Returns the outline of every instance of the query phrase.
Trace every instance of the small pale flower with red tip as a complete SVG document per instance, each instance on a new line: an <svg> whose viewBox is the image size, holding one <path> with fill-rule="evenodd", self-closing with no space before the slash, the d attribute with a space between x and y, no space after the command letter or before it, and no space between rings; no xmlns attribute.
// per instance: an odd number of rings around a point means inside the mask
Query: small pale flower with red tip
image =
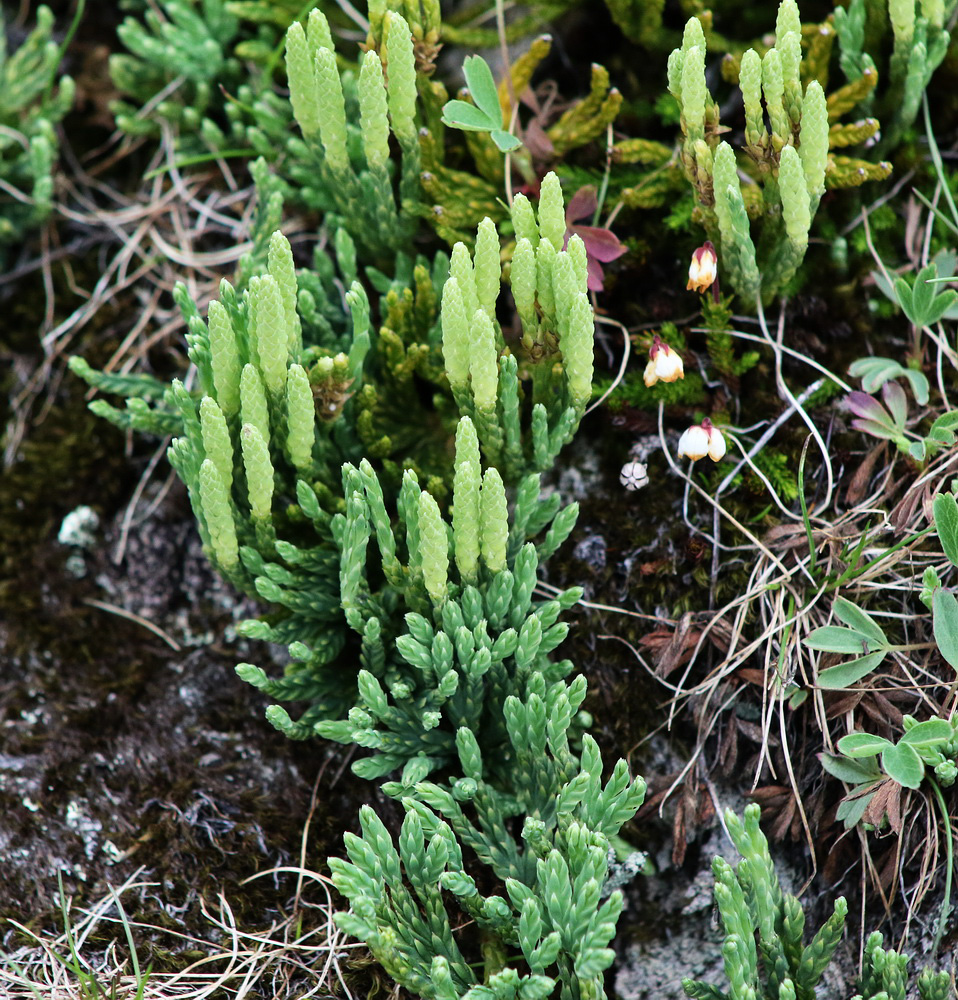
<svg viewBox="0 0 958 1000"><path fill-rule="evenodd" d="M689 268L689 278L686 290L695 290L703 294L710 288L717 278L717 254L711 241L707 241L694 251Z"/></svg>
<svg viewBox="0 0 958 1000"><path fill-rule="evenodd" d="M699 425L695 425L687 429L680 437L678 445L678 457L686 457L694 461L707 456L717 463L725 456L727 449L727 444L721 432L706 418Z"/></svg>
<svg viewBox="0 0 958 1000"><path fill-rule="evenodd" d="M684 366L681 356L667 344L662 341L659 336L655 335L649 351L650 359L645 369L644 376L644 383L648 388L660 381L668 383L674 382L684 377Z"/></svg>

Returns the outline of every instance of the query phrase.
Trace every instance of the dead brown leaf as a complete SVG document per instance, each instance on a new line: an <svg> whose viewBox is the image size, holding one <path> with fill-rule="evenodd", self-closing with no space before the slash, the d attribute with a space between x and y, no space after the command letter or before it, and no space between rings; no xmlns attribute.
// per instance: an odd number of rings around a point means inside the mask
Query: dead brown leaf
<svg viewBox="0 0 958 1000"><path fill-rule="evenodd" d="M902 787L890 777L879 782L872 798L866 807L862 817L863 822L871 824L877 828L881 827L883 818L887 815L890 827L896 835L900 835L902 826L901 807L901 799Z"/></svg>
<svg viewBox="0 0 958 1000"><path fill-rule="evenodd" d="M877 460L887 452L887 442L881 442L869 450L851 478L845 497L846 506L853 507L857 504L866 496L868 483L872 477Z"/></svg>

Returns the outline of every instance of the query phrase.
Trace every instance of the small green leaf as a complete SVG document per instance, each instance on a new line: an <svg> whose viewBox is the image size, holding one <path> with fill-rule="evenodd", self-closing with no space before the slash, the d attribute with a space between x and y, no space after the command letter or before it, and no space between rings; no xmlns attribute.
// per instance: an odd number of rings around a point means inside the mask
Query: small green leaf
<svg viewBox="0 0 958 1000"><path fill-rule="evenodd" d="M958 429L958 410L949 410L944 413L935 420L931 429L947 429L953 431Z"/></svg>
<svg viewBox="0 0 958 1000"><path fill-rule="evenodd" d="M472 97L476 104L492 122L492 128L502 128L503 116L497 90L490 67L482 57L477 55L466 56L463 66L463 70L467 86Z"/></svg>
<svg viewBox="0 0 958 1000"><path fill-rule="evenodd" d="M886 406L897 426L904 428L907 421L907 401L904 391L896 381L885 381L882 390L883 399Z"/></svg>
<svg viewBox="0 0 958 1000"><path fill-rule="evenodd" d="M818 676L818 686L823 689L834 690L845 689L856 683L873 670L882 662L887 653L886 648L851 661L831 667L821 671Z"/></svg>
<svg viewBox="0 0 958 1000"><path fill-rule="evenodd" d="M858 630L837 626L825 626L814 629L804 641L805 645L812 649L837 653L864 655L872 651L870 647L872 643L869 636Z"/></svg>
<svg viewBox="0 0 958 1000"><path fill-rule="evenodd" d="M909 381L914 396L919 405L924 405L928 402L930 389L929 383L927 377L921 372L910 368L906 368L901 370L901 375Z"/></svg>
<svg viewBox="0 0 958 1000"><path fill-rule="evenodd" d="M493 121L479 108L462 100L451 100L444 105L442 120L446 125L468 131L487 131L499 127L500 122Z"/></svg>
<svg viewBox="0 0 958 1000"><path fill-rule="evenodd" d="M850 365L848 371L853 376L862 380L862 389L867 393L875 393L887 382L900 378L907 379L917 402L921 405L925 405L929 397L929 383L927 378L921 371L903 366L893 359L882 357L859 358Z"/></svg>
<svg viewBox="0 0 958 1000"><path fill-rule="evenodd" d="M522 145L521 141L515 136L509 132L499 129L495 129L491 131L491 138L501 152L508 152Z"/></svg>
<svg viewBox="0 0 958 1000"><path fill-rule="evenodd" d="M931 311L931 307L935 296L935 290L934 285L927 282L937 276L937 267L933 265L928 265L922 268L915 277L912 287L912 310L916 319L916 325L923 325Z"/></svg>
<svg viewBox="0 0 958 1000"><path fill-rule="evenodd" d="M907 317L917 327L934 325L958 302L958 293L953 290L937 292L935 285L938 281L936 264L932 263L923 268L915 277L913 286L909 286L905 279L899 278L895 283L895 292L901 306Z"/></svg>
<svg viewBox="0 0 958 1000"><path fill-rule="evenodd" d="M917 441L909 445L908 449L908 453L916 462L920 462L924 461L926 454L926 445L924 441Z"/></svg>
<svg viewBox="0 0 958 1000"><path fill-rule="evenodd" d="M819 758L824 770L829 774L849 784L859 784L880 778L881 774L876 761L869 759L858 760L835 754L821 753Z"/></svg>
<svg viewBox="0 0 958 1000"><path fill-rule="evenodd" d="M954 432L949 429L943 428L937 428L933 426L929 431L926 438L940 444L950 445L955 443L956 438Z"/></svg>
<svg viewBox="0 0 958 1000"><path fill-rule="evenodd" d="M908 282L903 278L899 277L894 283L894 291L899 304L909 319L912 319L912 289Z"/></svg>
<svg viewBox="0 0 958 1000"><path fill-rule="evenodd" d="M867 393L875 393L880 389L884 382L898 377L902 372L902 366L896 361L882 357L859 358L850 365L848 371L850 375L862 379L862 389Z"/></svg>
<svg viewBox="0 0 958 1000"><path fill-rule="evenodd" d="M881 763L885 772L899 784L906 788L916 789L920 786L924 773L924 763L914 748L904 742L888 747L882 754Z"/></svg>
<svg viewBox="0 0 958 1000"><path fill-rule="evenodd" d="M864 418L854 420L853 425L857 429L874 437L887 440L894 441L898 440L901 435L900 430L897 426L889 423Z"/></svg>
<svg viewBox="0 0 958 1000"><path fill-rule="evenodd" d="M833 605L833 612L844 624L865 634L877 645L888 647L888 642L882 629L872 617L862 609L846 599L839 596L835 598Z"/></svg>
<svg viewBox="0 0 958 1000"><path fill-rule="evenodd" d="M842 737L837 744L839 751L850 758L863 758L872 757L894 746L892 742L878 735L861 732L857 732Z"/></svg>
<svg viewBox="0 0 958 1000"><path fill-rule="evenodd" d="M916 747L921 746L927 747L949 742L955 734L950 722L941 718L931 718L914 726L904 734L899 742L908 744Z"/></svg>
<svg viewBox="0 0 958 1000"><path fill-rule="evenodd" d="M791 710L794 710L801 706L807 699L810 692L804 688L798 688L793 685L789 696L788 705Z"/></svg>
<svg viewBox="0 0 958 1000"><path fill-rule="evenodd" d="M954 565L958 566L958 502L952 494L944 493L935 496L933 504L933 513L936 529L945 555Z"/></svg>
<svg viewBox="0 0 958 1000"><path fill-rule="evenodd" d="M938 589L933 596L933 628L935 640L943 657L953 668L958 669L958 601L950 591Z"/></svg>
<svg viewBox="0 0 958 1000"><path fill-rule="evenodd" d="M919 598L929 611L933 610L933 600L934 594L941 586L941 581L934 567L929 566L925 569L922 580L922 589L919 595Z"/></svg>

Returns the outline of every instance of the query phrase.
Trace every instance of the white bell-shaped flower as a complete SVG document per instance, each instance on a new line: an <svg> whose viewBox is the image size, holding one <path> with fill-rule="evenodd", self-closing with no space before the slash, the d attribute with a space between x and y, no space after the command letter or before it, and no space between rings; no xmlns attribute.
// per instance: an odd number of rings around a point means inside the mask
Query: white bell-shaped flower
<svg viewBox="0 0 958 1000"><path fill-rule="evenodd" d="M707 240L703 245L694 251L690 265L687 290L693 290L704 293L712 286L717 277L717 256L713 244Z"/></svg>
<svg viewBox="0 0 958 1000"><path fill-rule="evenodd" d="M708 454L709 444L709 437L703 426L695 425L685 430L679 438L678 450L679 457L685 457L695 461L704 457Z"/></svg>
<svg viewBox="0 0 958 1000"><path fill-rule="evenodd" d="M644 371L644 382L647 387L651 387L659 381L670 383L684 377L684 366L681 355L655 335L649 351L650 359Z"/></svg>
<svg viewBox="0 0 958 1000"><path fill-rule="evenodd" d="M681 434L678 445L678 457L686 457L694 461L707 456L716 462L720 461L725 455L727 451L727 443L720 430L712 425L711 421L707 418L698 425L693 425Z"/></svg>

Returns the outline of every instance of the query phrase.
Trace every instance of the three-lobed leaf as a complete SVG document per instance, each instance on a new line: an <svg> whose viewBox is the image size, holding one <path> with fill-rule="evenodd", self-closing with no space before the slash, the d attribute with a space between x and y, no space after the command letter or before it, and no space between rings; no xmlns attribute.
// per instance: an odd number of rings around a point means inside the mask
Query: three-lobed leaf
<svg viewBox="0 0 958 1000"><path fill-rule="evenodd" d="M505 129L503 114L491 69L481 56L474 55L466 57L463 68L467 86L475 104L460 100L451 100L443 106L442 120L445 125L468 131L489 132L491 138L500 151L508 152L521 145L521 141Z"/></svg>
<svg viewBox="0 0 958 1000"><path fill-rule="evenodd" d="M904 377L909 383L918 405L925 405L929 397L929 383L927 378L922 372L915 369L903 367L898 361L884 357L869 357L855 360L849 367L849 374L862 380L862 389L867 393L877 392L886 382Z"/></svg>
<svg viewBox="0 0 958 1000"><path fill-rule="evenodd" d="M958 301L958 292L950 289L942 292L937 291L938 273L936 263L931 263L919 271L911 285L905 278L899 278L895 281L894 288L898 301L909 320L917 327L930 326L939 321Z"/></svg>
<svg viewBox="0 0 958 1000"><path fill-rule="evenodd" d="M834 599L833 608L834 615L848 627L826 626L815 629L804 641L805 645L813 649L835 653L860 654L856 659L822 670L818 675L818 686L827 689L844 689L856 683L873 670L882 662L889 650L888 640L878 623L865 611L850 601L839 596Z"/></svg>

